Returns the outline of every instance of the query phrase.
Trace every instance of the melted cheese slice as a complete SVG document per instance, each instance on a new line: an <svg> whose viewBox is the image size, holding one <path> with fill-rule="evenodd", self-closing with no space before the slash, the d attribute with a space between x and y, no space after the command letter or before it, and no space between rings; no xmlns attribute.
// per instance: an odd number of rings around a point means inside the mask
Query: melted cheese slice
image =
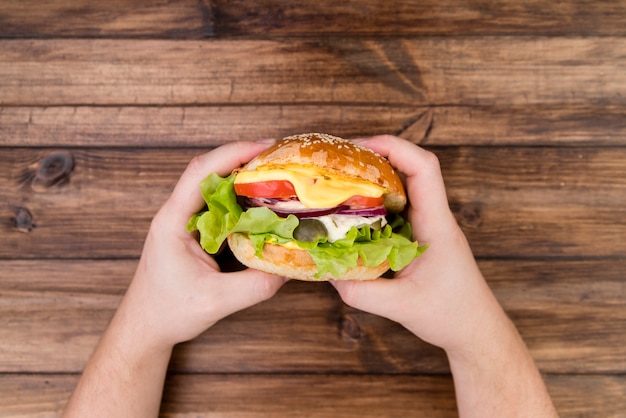
<svg viewBox="0 0 626 418"><path fill-rule="evenodd" d="M253 171L242 171L237 174L235 180L236 184L250 183L275 180L287 180L293 185L297 195L302 204L309 208L328 208L337 206L353 196L380 197L386 192L383 187L371 183L345 179L321 173L314 168L285 166L278 169L261 169Z"/></svg>

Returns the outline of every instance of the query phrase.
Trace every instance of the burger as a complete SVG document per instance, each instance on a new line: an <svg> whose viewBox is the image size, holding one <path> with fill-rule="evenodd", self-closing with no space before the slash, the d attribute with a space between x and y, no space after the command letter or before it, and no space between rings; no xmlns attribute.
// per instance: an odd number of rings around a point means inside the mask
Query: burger
<svg viewBox="0 0 626 418"><path fill-rule="evenodd" d="M401 215L407 201L402 179L386 159L371 150L335 136L317 133L289 136L266 150L224 179L213 172L199 185L207 206L189 220L187 231L198 231L200 244L210 254L217 253L226 240L235 257L245 266L289 278L313 281L338 280L369 280L378 278L388 270L399 271L427 249L413 240L410 225Z"/></svg>

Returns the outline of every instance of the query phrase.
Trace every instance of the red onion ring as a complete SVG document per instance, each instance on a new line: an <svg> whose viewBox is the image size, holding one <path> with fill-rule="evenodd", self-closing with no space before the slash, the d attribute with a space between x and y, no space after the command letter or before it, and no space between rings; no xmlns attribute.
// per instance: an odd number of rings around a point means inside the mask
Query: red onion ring
<svg viewBox="0 0 626 418"><path fill-rule="evenodd" d="M277 209L276 208L268 207L273 211L280 217L286 217L291 214L299 218L313 218L333 214L337 213L342 207L338 205L338 207L318 209L287 210Z"/></svg>
<svg viewBox="0 0 626 418"><path fill-rule="evenodd" d="M307 208L299 209L287 209L279 207L281 200L276 199L260 198L247 198L243 203L245 208L254 207L259 207L263 206L268 208L281 217L286 217L291 214L299 218L309 218L327 215L335 213L340 210L349 208L346 206L339 206L328 208L317 208L311 209Z"/></svg>
<svg viewBox="0 0 626 418"><path fill-rule="evenodd" d="M371 217L375 216L386 215L386 210L383 205L375 207L367 208L348 208L340 210L335 213L339 214L348 215L353 215L365 217Z"/></svg>
<svg viewBox="0 0 626 418"><path fill-rule="evenodd" d="M386 215L386 211L383 205L369 208L362 208L352 207L345 205L340 205L332 208L294 209L285 209L278 206L282 200L265 198L246 198L243 206L248 207L258 207L265 206L281 217L286 217L291 214L299 218L311 218L334 214L351 215L367 217Z"/></svg>

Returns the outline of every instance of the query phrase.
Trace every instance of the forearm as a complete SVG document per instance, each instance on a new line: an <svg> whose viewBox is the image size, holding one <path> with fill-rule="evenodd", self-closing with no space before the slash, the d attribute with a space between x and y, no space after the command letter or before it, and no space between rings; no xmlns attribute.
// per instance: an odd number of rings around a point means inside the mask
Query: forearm
<svg viewBox="0 0 626 418"><path fill-rule="evenodd" d="M150 345L144 331L132 312L123 305L119 309L97 347L84 371L63 415L64 418L89 416L96 417L154 417L158 415L165 376L171 353L172 347Z"/></svg>
<svg viewBox="0 0 626 418"><path fill-rule="evenodd" d="M516 329L503 311L494 315L486 326L485 333L475 340L475 344L464 349L447 352L454 380L459 412L461 418L482 417L554 417L558 416L546 389L542 378Z"/></svg>

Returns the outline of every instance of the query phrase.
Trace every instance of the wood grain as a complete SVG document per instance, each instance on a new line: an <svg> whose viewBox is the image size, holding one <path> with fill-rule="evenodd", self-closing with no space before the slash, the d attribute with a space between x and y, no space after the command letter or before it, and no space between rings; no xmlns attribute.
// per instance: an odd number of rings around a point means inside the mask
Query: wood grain
<svg viewBox="0 0 626 418"><path fill-rule="evenodd" d="M464 228L475 251L479 256L514 257L527 256L538 257L588 255L624 257L626 247L622 240L610 232L619 230L624 224L624 169L622 149L542 148L468 148L443 149L438 153L448 190L448 198L460 224ZM607 244L614 248L608 252L599 249Z"/></svg>
<svg viewBox="0 0 626 418"><path fill-rule="evenodd" d="M278 138L301 132L328 132L345 138L362 137L380 134L395 134L425 146L455 146L554 145L565 146L576 145L617 146L626 144L626 110L622 107L586 106L577 108L541 107L524 107L439 106L435 107L349 105L332 105L272 105L138 107L129 106L27 107L0 107L0 146L37 147L197 147L206 148L237 140L252 140L271 137Z"/></svg>
<svg viewBox="0 0 626 418"><path fill-rule="evenodd" d="M457 416L451 379L447 377L419 376L302 375L170 375L166 384L161 417L256 417L291 415L314 417L402 417L411 416L435 418L452 418ZM626 379L621 376L547 376L546 381L561 418L590 418L600 416L608 418L621 418L626 407ZM77 380L74 375L29 375L7 376L0 376L0 415L27 418L58 417Z"/></svg>
<svg viewBox="0 0 626 418"><path fill-rule="evenodd" d="M488 35L610 35L623 34L626 26L626 7L622 2L606 1L576 1L572 0L548 4L539 0L516 2L512 0L484 2L469 2L461 0L431 0L421 1L411 0L388 2L377 0L349 0L338 3L331 0L305 1L295 4L282 0L265 0L253 2L242 0L215 0L216 33L221 36L285 36L319 34L332 34L370 36L442 35L449 36Z"/></svg>
<svg viewBox="0 0 626 418"><path fill-rule="evenodd" d="M0 105L28 106L75 105L146 105L327 103L433 105L587 105L592 102L607 105L623 105L626 95L626 75L623 70L626 42L618 37L584 38L478 38L442 38L369 40L355 39L199 41L70 39L66 40L5 40L0 43L0 62L11 63L0 67Z"/></svg>
<svg viewBox="0 0 626 418"><path fill-rule="evenodd" d="M108 107L104 106L58 107L0 107L0 146L39 146L178 147L211 147L238 140L255 140L261 138L280 138L301 132L327 132L347 138L400 131L420 118L427 108L422 107L344 106L330 105L244 105L240 106Z"/></svg>
<svg viewBox="0 0 626 418"><path fill-rule="evenodd" d="M229 376L215 377L207 382L204 377L176 376L169 380L169 391L165 394L162 412L164 416L180 414L193 414L200 410L216 409L219 414L238 416L256 416L261 413L265 416L281 416L285 415L315 417L405 417L417 410L430 417L447 417L456 415L456 409L451 381L447 378L423 377L403 377L323 375L319 376L299 376L286 375L269 377L253 376L243 379ZM206 390L216 386L222 387L214 396L206 397ZM276 393L284 394L276 400Z"/></svg>
<svg viewBox="0 0 626 418"><path fill-rule="evenodd" d="M620 148L534 148L455 147L434 149L440 159L451 205L478 257L625 257L626 244L622 238L626 232L624 197L626 192L625 151ZM170 193L189 160L201 152L196 149L177 149L176 153L161 149L76 149L66 150L5 148L0 156L0 174L9 181L0 184L2 241L0 245L0 258L80 258L137 257L151 219ZM59 169L72 166L68 173Z"/></svg>
<svg viewBox="0 0 626 418"><path fill-rule="evenodd" d="M115 0L103 2L54 0L43 2L32 0L5 0L0 3L0 37L126 37L199 37L213 34L213 17L211 8L207 1L185 0L180 1L166 0L153 1L145 0L133 1Z"/></svg>
<svg viewBox="0 0 626 418"><path fill-rule="evenodd" d="M451 146L478 145L482 146L525 145L561 147L572 145L621 146L626 142L626 110L622 107L607 107L596 105L579 107L521 106L516 107L504 106L491 107L469 106L460 107L452 106L443 106L432 108L433 118L426 136L419 140L419 134L414 138L404 133L410 130L410 126L397 134L410 139L414 139L423 146Z"/></svg>
<svg viewBox="0 0 626 418"><path fill-rule="evenodd" d="M195 373L329 373L420 374L445 374L449 372L446 358L441 350L424 343L398 325L386 320L346 307L327 283L289 282L272 299L225 319L193 341L176 347L171 366L171 371ZM499 300L520 330L541 370L547 373L603 373L618 374L626 372L626 346L622 330L626 327L626 289L624 285L625 261L547 261L481 260L479 264ZM2 260L3 279L0 285L0 316L6 321L0 332L0 371L14 373L75 373L81 370L117 306L134 272L136 260Z"/></svg>
<svg viewBox="0 0 626 418"><path fill-rule="evenodd" d="M626 2L608 0L520 1L406 0L401 1L163 0L156 1L8 0L0 2L0 417L58 417L82 369L131 280L149 223L192 157L225 142L318 131L349 137L388 133L402 136L435 152L440 159L451 208L468 237L489 284L522 335L541 370L561 417L626 417L626 243ZM452 381L444 352L416 338L397 324L347 307L328 284L288 282L273 299L228 317L191 342L176 346L170 366L161 417L258 417L262 416L355 417L457 417ZM225 269L238 268L226 251L217 258Z"/></svg>
<svg viewBox="0 0 626 418"><path fill-rule="evenodd" d="M378 0L333 2L329 0L317 1L300 1L297 5L281 0L267 0L252 2L243 0L183 1L162 0L157 2L140 1L128 2L122 0L95 3L82 0L52 0L44 2L8 0L0 3L0 37L163 37L174 38L216 36L222 37L253 36L311 36L311 34L353 36L388 36L443 35L447 36L490 35L624 35L626 25L624 3L612 1L582 1L570 0L557 3L548 3L537 0L520 3L513 0L475 3L459 0L386 2Z"/></svg>

